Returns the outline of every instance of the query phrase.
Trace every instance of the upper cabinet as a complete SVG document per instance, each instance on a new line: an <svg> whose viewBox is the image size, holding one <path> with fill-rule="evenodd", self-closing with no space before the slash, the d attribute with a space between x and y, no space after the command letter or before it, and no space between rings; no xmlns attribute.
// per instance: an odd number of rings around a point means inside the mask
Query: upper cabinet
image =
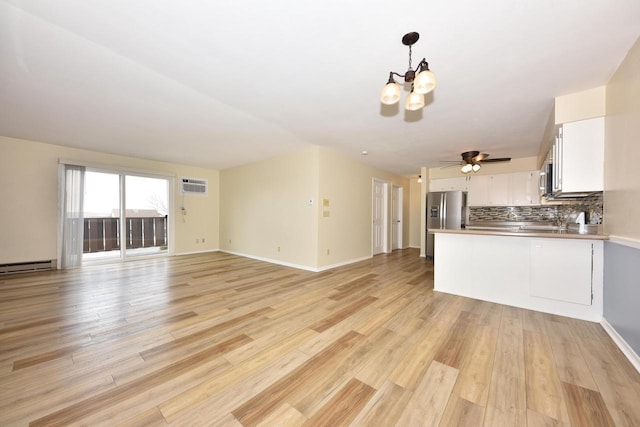
<svg viewBox="0 0 640 427"><path fill-rule="evenodd" d="M564 124L559 127L555 142L552 151L553 173L553 188L554 194L603 191L604 171L604 117L598 117Z"/></svg>
<svg viewBox="0 0 640 427"><path fill-rule="evenodd" d="M508 174L486 175L477 175L469 177L468 202L468 206L519 206L540 205L539 188L539 171L528 171Z"/></svg>
<svg viewBox="0 0 640 427"><path fill-rule="evenodd" d="M528 171L526 172L522 172L509 174L510 176L509 190L510 198L510 206L540 205L540 191L539 187L540 177L540 171Z"/></svg>
<svg viewBox="0 0 640 427"><path fill-rule="evenodd" d="M491 205L491 195L490 193L492 177L489 175L477 175L469 177L469 189L467 197L467 202L468 206L486 206Z"/></svg>
<svg viewBox="0 0 640 427"><path fill-rule="evenodd" d="M460 176L462 177L448 178L430 180L429 185L429 192L450 191L468 191L468 176Z"/></svg>

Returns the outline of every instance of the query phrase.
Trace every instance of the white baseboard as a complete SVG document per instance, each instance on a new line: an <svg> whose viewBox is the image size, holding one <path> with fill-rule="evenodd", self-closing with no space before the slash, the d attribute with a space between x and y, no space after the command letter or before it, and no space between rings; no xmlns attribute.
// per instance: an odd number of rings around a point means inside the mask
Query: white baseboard
<svg viewBox="0 0 640 427"><path fill-rule="evenodd" d="M177 256L188 255L199 254L215 252L220 252L220 249L205 249L207 250L192 251L188 252L184 252L176 253L172 254L172 256Z"/></svg>
<svg viewBox="0 0 640 427"><path fill-rule="evenodd" d="M602 326L618 347L628 359L639 373L640 371L640 358L619 333L603 318L601 322Z"/></svg>
<svg viewBox="0 0 640 427"><path fill-rule="evenodd" d="M363 257L346 261L334 264L328 266L324 266L317 269L315 270L319 272L347 265L366 260L373 258L370 256L365 256L367 257Z"/></svg>
<svg viewBox="0 0 640 427"><path fill-rule="evenodd" d="M364 257L326 266L320 267L312 267L310 266L297 264L269 258L251 255L233 251L224 250L220 250L221 252L244 257L257 260L262 261L293 268L314 272L319 272L342 266L365 260L372 258L370 257Z"/></svg>
<svg viewBox="0 0 640 427"><path fill-rule="evenodd" d="M300 269L308 271L316 272L320 271L316 268L304 265L296 264L282 261L248 254L233 251L225 250L221 250L221 252L248 258L288 267Z"/></svg>

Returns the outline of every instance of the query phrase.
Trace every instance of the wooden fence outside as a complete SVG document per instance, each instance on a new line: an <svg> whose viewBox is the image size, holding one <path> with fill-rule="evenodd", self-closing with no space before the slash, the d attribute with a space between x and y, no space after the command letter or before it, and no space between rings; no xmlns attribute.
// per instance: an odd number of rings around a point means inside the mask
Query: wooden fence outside
<svg viewBox="0 0 640 427"><path fill-rule="evenodd" d="M163 217L138 217L126 218L125 223L126 248L130 249L167 246L167 216ZM119 218L104 217L102 218L84 218L84 227L83 253L102 252L116 250L120 250L120 223Z"/></svg>

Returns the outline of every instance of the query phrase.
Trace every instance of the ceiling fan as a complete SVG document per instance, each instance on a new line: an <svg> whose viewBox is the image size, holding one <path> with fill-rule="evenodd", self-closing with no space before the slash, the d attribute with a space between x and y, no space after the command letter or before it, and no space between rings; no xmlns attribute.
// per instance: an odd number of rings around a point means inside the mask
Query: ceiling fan
<svg viewBox="0 0 640 427"><path fill-rule="evenodd" d="M444 161L442 162L455 163L454 165L449 165L452 166L461 165L461 172L466 173L472 172L470 171L477 172L481 168L481 164L486 163L508 162L512 159L509 157L488 159L489 154L485 153L481 153L478 151L469 151L461 153L462 160L461 162L455 161Z"/></svg>

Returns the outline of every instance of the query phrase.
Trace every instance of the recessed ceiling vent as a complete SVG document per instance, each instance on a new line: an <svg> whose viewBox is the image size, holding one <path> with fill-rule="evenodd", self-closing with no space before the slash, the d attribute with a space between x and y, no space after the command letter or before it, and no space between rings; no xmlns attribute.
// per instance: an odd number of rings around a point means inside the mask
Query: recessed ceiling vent
<svg viewBox="0 0 640 427"><path fill-rule="evenodd" d="M180 179L180 192L183 194L189 194L208 195L208 183L206 179L198 179L182 177Z"/></svg>

